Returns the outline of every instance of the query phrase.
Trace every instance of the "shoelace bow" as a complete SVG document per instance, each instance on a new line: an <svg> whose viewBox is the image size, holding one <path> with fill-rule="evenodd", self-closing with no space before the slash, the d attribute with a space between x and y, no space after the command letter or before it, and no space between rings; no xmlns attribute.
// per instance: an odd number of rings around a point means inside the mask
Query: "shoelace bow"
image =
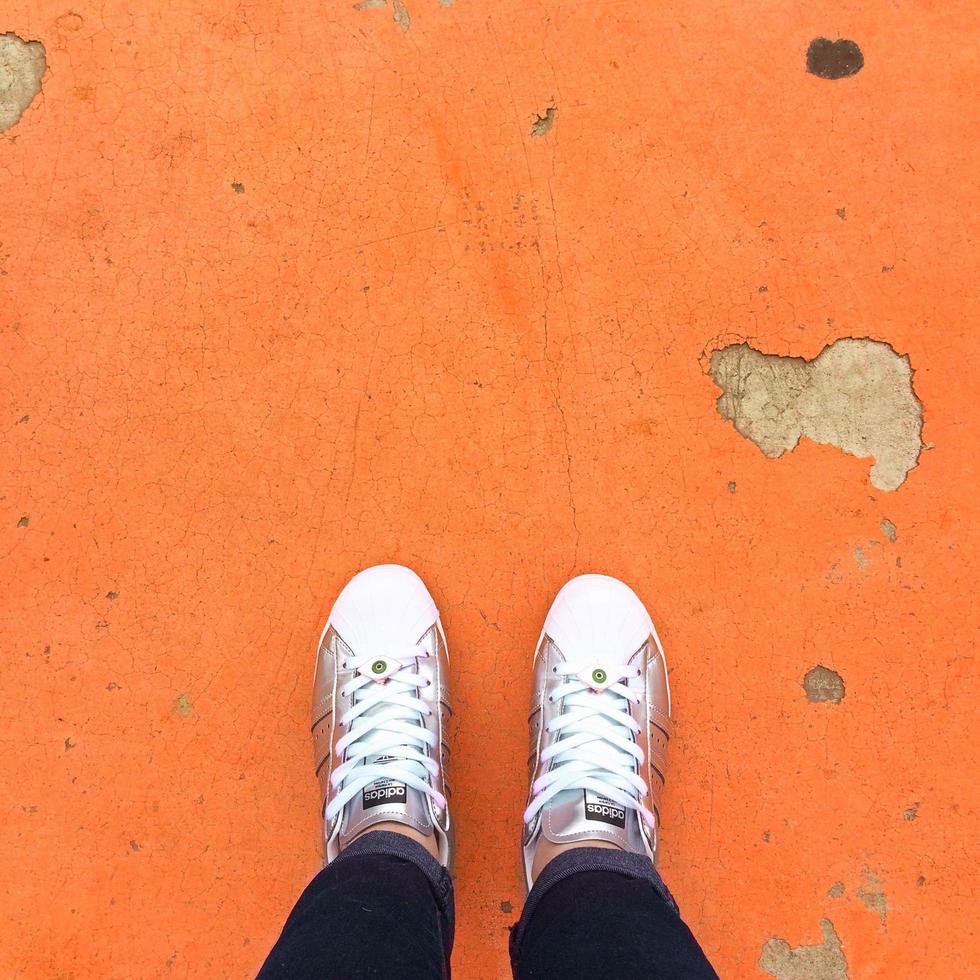
<svg viewBox="0 0 980 980"><path fill-rule="evenodd" d="M346 699L353 693L353 704L339 719L345 733L334 746L334 752L345 760L331 774L331 785L335 793L326 810L326 819L333 820L356 794L378 779L384 778L403 783L432 798L439 808L445 807L447 799L430 784L441 766L427 751L437 748L437 736L422 725L421 718L433 713L417 693L432 683L418 675L418 661L432 655L415 646L383 655L346 658L343 669L355 671L354 678L340 689L340 696Z"/></svg>
<svg viewBox="0 0 980 980"><path fill-rule="evenodd" d="M654 827L655 815L642 803L649 787L638 774L646 756L634 738L642 730L630 715L629 707L641 698L628 683L642 674L641 669L631 666L606 667L603 690L597 690L583 677L581 668L559 663L553 670L565 680L549 695L552 702L564 701L562 712L548 723L546 731L559 737L541 753L541 763L553 763L531 786L532 799L524 814L526 824L552 799L565 790L590 790L627 809L636 810L647 826Z"/></svg>

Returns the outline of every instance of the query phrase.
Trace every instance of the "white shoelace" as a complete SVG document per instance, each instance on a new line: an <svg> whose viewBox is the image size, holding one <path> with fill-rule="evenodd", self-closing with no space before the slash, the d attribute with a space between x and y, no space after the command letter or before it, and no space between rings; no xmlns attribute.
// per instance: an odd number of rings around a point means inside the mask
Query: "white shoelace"
<svg viewBox="0 0 980 980"><path fill-rule="evenodd" d="M640 696L628 683L643 674L639 668L630 665L596 668L603 675L600 689L596 688L594 671L560 664L553 669L565 681L552 692L549 700L556 702L564 700L563 711L547 724L548 733L560 735L541 755L541 763L554 763L532 785L532 799L524 814L525 823L529 823L548 802L565 790L589 790L625 808L638 811L647 826L654 826L655 816L642 802L647 792L647 784L638 774L646 756L633 737L642 731L629 712L629 706L639 702Z"/></svg>
<svg viewBox="0 0 980 980"><path fill-rule="evenodd" d="M332 772L331 783L335 793L324 815L332 821L356 794L377 780L384 778L403 783L434 799L438 807L445 807L447 801L429 782L439 771L439 763L426 752L437 747L438 737L423 726L420 718L433 713L416 692L432 683L418 675L418 661L431 655L415 646L376 657L348 658L343 668L355 671L354 678L340 689L340 696L346 698L354 694L353 705L339 719L345 733L334 746L335 755L346 760Z"/></svg>

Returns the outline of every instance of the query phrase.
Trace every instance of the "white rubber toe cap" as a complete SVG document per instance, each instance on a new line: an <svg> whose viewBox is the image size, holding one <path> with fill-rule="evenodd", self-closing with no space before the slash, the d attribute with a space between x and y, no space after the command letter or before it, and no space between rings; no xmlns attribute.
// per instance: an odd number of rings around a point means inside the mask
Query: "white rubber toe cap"
<svg viewBox="0 0 980 980"><path fill-rule="evenodd" d="M585 574L572 579L558 593L545 620L544 631L561 651L567 663L585 666L611 655L628 658L652 635L656 635L651 619L642 602L626 584L614 578L598 574Z"/></svg>
<svg viewBox="0 0 980 980"><path fill-rule="evenodd" d="M328 623L358 656L383 656L386 652L418 641L440 618L434 601L419 576L409 568L399 565L387 564L370 567L355 575L340 593L331 611Z"/></svg>

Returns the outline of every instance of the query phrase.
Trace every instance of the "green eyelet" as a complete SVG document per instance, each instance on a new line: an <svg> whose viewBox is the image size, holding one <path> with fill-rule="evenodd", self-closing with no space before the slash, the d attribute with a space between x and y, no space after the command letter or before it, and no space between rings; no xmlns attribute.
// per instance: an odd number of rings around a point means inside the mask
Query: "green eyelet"
<svg viewBox="0 0 980 980"><path fill-rule="evenodd" d="M592 672L592 678L593 682L600 685L605 683L607 679L607 672L599 667Z"/></svg>
<svg viewBox="0 0 980 980"><path fill-rule="evenodd" d="M384 674L387 669L387 663L383 660L379 659L371 665L371 670L374 674L379 675Z"/></svg>

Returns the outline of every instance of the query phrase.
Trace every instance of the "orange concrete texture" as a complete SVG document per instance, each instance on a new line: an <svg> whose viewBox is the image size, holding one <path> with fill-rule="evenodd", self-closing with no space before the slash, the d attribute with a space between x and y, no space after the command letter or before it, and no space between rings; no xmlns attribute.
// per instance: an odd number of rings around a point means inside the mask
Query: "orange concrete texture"
<svg viewBox="0 0 980 980"><path fill-rule="evenodd" d="M766 939L816 945L826 917L841 938L850 978L975 976L976 704L976 458L977 8L971 2L502 2L406 0L404 8L301 2L13 0L0 27L46 46L43 91L0 141L2 693L1 976L37 978L247 977L256 970L321 854L308 722L313 646L333 596L355 570L386 559L413 565L441 604L453 659L460 978L505 977L507 928L522 900L517 845L525 782L527 674L534 642L553 593L571 574L598 569L633 583L663 630L676 704L662 871L723 977L753 977ZM718 415L703 353L735 338L768 352L811 357L840 336L877 337L912 359L928 449L897 493L870 486L867 462L812 443L771 461ZM859 75L831 82L805 72L806 46L818 35L855 39L867 60ZM808 702L800 683L816 663L839 672L847 692L840 704ZM551 129L531 134L551 106Z"/></svg>

